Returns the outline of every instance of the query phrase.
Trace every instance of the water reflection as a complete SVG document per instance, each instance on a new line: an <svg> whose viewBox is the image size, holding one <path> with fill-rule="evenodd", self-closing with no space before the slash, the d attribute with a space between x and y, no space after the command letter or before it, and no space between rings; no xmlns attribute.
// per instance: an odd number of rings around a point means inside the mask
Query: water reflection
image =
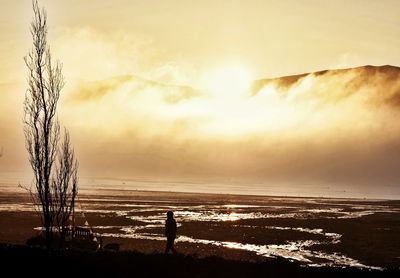
<svg viewBox="0 0 400 278"><path fill-rule="evenodd" d="M334 253L332 254L325 253L321 251L312 251L307 249L307 248L317 244L321 244L322 242L315 240L292 241L285 244L278 245L276 244L264 245L248 244L226 241L221 241L202 239L198 239L186 236L179 236L176 241L198 244L212 245L226 248L242 250L256 253L258 255L266 257L282 257L294 261L298 261L306 264L310 266L338 266L336 267L351 266L361 268L366 268L382 270L383 268L367 266L354 259L341 254ZM135 227L120 229L125 233L103 233L102 236L109 237L133 238L136 239L165 241L165 237L152 233L138 233ZM325 235L335 238L335 239L341 235L325 233ZM320 262L317 264L313 262L317 258ZM286 227L272 227L275 228L281 229L286 229ZM312 233L317 231L311 230Z"/></svg>
<svg viewBox="0 0 400 278"><path fill-rule="evenodd" d="M123 196L117 198L83 197L79 199L83 206L77 209L77 213L83 212L87 215L94 215L114 219L113 224L118 223L118 219L130 225L103 225L103 223L93 226L94 230L103 236L149 240L166 240L161 232L164 226L165 216L165 211L173 210L180 226L200 222L205 225L213 225L222 228L233 228L240 233L241 229L250 228L283 231L290 231L296 235L296 240L283 240L277 244L265 244L266 242L261 240L254 240L258 243L262 241L263 245L244 242L217 240L213 238L202 238L194 232L193 236L182 235L178 237L177 242L209 245L232 249L248 251L264 257L282 257L314 266L328 265L333 266L345 266L368 267L358 261L343 254L320 251L313 251L311 247L323 244L327 246L340 243L342 239L342 235L336 232L313 226L313 228L301 227L302 223L293 227L282 223L291 223L285 220L297 220L306 219L308 223L316 219L356 219L379 213L400 213L400 208L380 203L358 201L305 199L270 198L266 201L255 201L250 203L213 201L203 202L199 199L188 201L181 199L157 200L148 198L138 199L124 199ZM0 212L31 212L35 211L33 204L28 202L16 202L8 201L0 203ZM269 221L264 223L274 223L274 225L264 225L263 219L276 219L276 223ZM263 237L263 230L254 236Z"/></svg>

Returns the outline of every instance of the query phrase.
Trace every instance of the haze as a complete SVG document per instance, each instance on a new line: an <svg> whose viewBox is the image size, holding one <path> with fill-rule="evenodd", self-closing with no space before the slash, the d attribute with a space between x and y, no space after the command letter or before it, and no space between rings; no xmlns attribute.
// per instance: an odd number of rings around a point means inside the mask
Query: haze
<svg viewBox="0 0 400 278"><path fill-rule="evenodd" d="M376 195L399 196L400 126L398 122L399 70L395 67L357 69L304 76L289 86L281 87L278 79L259 84L254 80L340 68L351 68L367 65L400 65L399 49L400 5L398 1L72 1L40 1L47 8L49 27L49 41L54 56L63 62L66 85L59 106L59 120L68 128L80 162L81 177L142 178L189 180L216 179L240 181L242 187L251 191L253 183L274 185L290 190L305 184L314 187L350 188L365 195L372 190ZM27 85L23 58L31 46L29 23L31 19L31 1L2 1L0 28L2 39L0 45L0 146L5 154L0 159L0 173L5 177L25 176L30 171L24 146L22 127L22 103ZM229 192L229 187L220 188L220 192Z"/></svg>

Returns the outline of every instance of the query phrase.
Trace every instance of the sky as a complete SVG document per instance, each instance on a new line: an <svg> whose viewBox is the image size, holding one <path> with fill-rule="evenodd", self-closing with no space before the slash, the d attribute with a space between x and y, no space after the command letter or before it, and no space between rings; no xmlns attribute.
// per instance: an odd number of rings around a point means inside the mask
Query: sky
<svg viewBox="0 0 400 278"><path fill-rule="evenodd" d="M390 70L376 74L370 71L354 70L321 76L309 75L284 90L273 82L256 91L251 89L252 81L262 79L333 69L351 68L366 65L400 65L399 1L254 1L180 1L176 0L150 1L66 1L44 0L39 2L47 9L49 30L48 38L53 56L62 62L66 82L59 104L59 120L69 129L80 163L81 176L118 178L143 176L156 178L195 179L221 178L225 180L242 180L251 187L252 180L290 187L300 184L321 185L341 184L360 190L385 184L397 193L400 179L396 166L400 148L396 142L400 139L395 102L386 99L397 99L398 82L389 76L398 76ZM1 0L0 33L2 37L0 44L0 144L4 154L0 161L0 172L8 176L18 176L29 172L22 130L22 104L27 85L26 69L23 60L31 46L29 26L32 17L31 0Z"/></svg>

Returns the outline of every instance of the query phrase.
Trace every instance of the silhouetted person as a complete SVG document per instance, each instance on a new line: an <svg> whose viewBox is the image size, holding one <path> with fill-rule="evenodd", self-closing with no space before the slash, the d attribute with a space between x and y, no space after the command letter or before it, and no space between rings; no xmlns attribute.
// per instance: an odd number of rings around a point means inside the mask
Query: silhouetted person
<svg viewBox="0 0 400 278"><path fill-rule="evenodd" d="M168 211L167 214L167 219L165 225L165 235L167 238L167 242L165 252L166 255L169 251L170 250L175 254L177 253L174 247L174 241L176 237L177 225L175 220L173 216L173 212L172 211Z"/></svg>

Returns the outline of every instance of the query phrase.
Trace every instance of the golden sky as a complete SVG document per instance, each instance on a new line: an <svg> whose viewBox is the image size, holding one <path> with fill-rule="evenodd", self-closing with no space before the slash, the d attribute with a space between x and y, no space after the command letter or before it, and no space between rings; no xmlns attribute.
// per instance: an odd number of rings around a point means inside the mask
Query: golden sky
<svg viewBox="0 0 400 278"><path fill-rule="evenodd" d="M61 60L67 83L60 101L59 119L70 131L80 162L82 175L121 177L147 176L198 177L221 177L277 181L292 185L299 181L316 184L335 182L358 184L396 183L400 178L395 167L397 161L392 154L399 151L400 127L396 120L399 84L397 71L392 68L375 73L372 69L361 69L323 75L307 75L284 89L278 85L278 81L269 82L257 90L251 87L254 80L339 68L349 68L366 65L400 65L400 1L320 1L315 0L293 1L180 1L176 0L148 1L69 1L41 0L48 13L49 41L54 57ZM0 44L0 144L5 152L0 161L0 173L17 173L29 171L22 135L22 103L26 86L26 70L22 59L32 45L28 27L32 17L31 1L1 0L0 32L2 36Z"/></svg>
<svg viewBox="0 0 400 278"><path fill-rule="evenodd" d="M254 78L261 78L301 73L330 68L340 68L369 64L380 65L385 64L400 65L399 53L400 39L398 35L400 3L395 0L371 1L367 0L333 1L308 0L298 1L284 1L253 0L247 1L222 0L182 1L175 0L149 1L72 0L68 1L44 0L40 2L48 11L51 43L56 54L64 61L66 75L70 81L77 77L97 79L112 75L131 73L142 76L192 84L206 71L229 64L239 64L248 68ZM19 80L21 57L29 46L28 28L31 17L31 0L2 0L0 31L3 37L0 47L1 75Z"/></svg>

